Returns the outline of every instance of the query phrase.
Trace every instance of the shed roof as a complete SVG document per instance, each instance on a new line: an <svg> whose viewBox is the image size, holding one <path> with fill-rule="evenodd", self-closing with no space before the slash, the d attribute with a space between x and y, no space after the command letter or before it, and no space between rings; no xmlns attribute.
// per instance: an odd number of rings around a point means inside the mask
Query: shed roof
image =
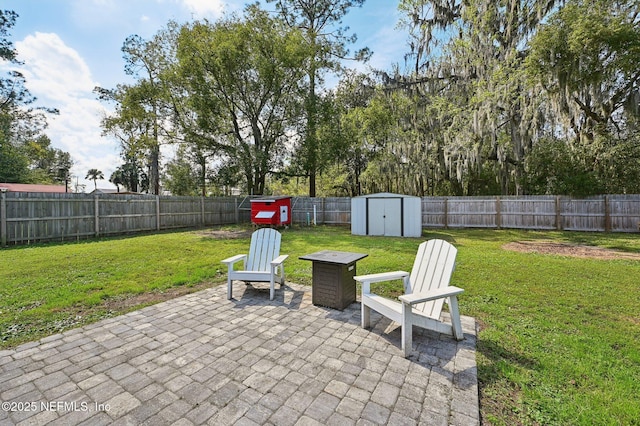
<svg viewBox="0 0 640 426"><path fill-rule="evenodd" d="M93 190L90 194L97 194L118 195L147 195L137 192L129 191L125 190L119 191L117 189L107 188L98 188Z"/></svg>
<svg viewBox="0 0 640 426"><path fill-rule="evenodd" d="M357 197L353 197L356 198L420 198L418 197L409 195L393 193L383 192L384 193L379 193L364 195Z"/></svg>
<svg viewBox="0 0 640 426"><path fill-rule="evenodd" d="M58 185L36 184L7 183L0 183L0 188L9 192L29 192L52 193L63 193L67 192L65 185Z"/></svg>

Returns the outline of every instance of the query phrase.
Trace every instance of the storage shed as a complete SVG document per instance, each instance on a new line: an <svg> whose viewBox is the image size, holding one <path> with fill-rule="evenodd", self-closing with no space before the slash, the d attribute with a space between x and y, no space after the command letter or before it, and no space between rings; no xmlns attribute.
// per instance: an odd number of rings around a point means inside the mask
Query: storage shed
<svg viewBox="0 0 640 426"><path fill-rule="evenodd" d="M258 225L287 226L291 224L291 196L281 196L279 197L265 197L253 199L250 200L251 206L251 222Z"/></svg>
<svg viewBox="0 0 640 426"><path fill-rule="evenodd" d="M380 193L351 198L351 229L353 235L391 236L420 237L422 233L422 218L421 201L419 197L390 193Z"/></svg>

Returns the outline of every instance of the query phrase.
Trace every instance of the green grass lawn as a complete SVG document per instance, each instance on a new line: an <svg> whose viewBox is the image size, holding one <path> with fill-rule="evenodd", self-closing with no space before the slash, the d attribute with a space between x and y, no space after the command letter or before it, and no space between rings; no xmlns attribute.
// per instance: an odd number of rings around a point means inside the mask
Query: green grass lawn
<svg viewBox="0 0 640 426"><path fill-rule="evenodd" d="M640 253L640 238L633 234L534 232L502 230L451 230L425 231L423 239L413 239L351 236L345 227L292 228L283 232L282 252L291 255L285 263L288 281L309 285L311 281L311 262L299 260L300 255L323 249L363 252L370 256L358 262L358 274L411 268L418 244L427 238L444 238L459 247L458 260L452 283L466 290L459 298L461 313L477 318L480 329L477 347L478 373L483 424L501 425L640 424L640 260L599 260L507 251L502 248L507 242L541 240L593 245ZM219 260L248 250L249 237L220 239L200 230L73 243L4 248L0 252L0 348L6 348L185 293L225 282L226 272ZM398 281L382 289L390 298L398 294L402 286Z"/></svg>

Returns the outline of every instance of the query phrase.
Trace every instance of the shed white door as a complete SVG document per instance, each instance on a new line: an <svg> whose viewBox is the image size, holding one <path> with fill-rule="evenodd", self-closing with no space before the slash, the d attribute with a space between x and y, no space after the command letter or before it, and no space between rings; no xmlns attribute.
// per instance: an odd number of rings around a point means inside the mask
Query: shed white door
<svg viewBox="0 0 640 426"><path fill-rule="evenodd" d="M401 198L369 198L368 203L368 226L369 235L402 236L402 219Z"/></svg>

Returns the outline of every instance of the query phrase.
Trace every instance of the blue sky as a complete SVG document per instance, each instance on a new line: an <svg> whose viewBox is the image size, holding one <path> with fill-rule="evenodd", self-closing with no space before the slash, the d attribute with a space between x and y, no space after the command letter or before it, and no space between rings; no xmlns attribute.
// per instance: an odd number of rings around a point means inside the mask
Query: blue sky
<svg viewBox="0 0 640 426"><path fill-rule="evenodd" d="M15 26L11 30L10 38L18 52L18 57L24 64L20 68L26 78L28 88L42 106L59 108L60 114L49 119L49 127L46 131L54 146L70 153L75 163L72 172L74 183L85 184L87 193L93 190L94 184L83 179L90 168L97 168L105 174L105 181L98 181L98 188L114 188L107 180L117 166L121 164L117 141L101 136L100 119L107 112L92 92L95 86L111 88L131 80L125 75L120 48L127 35L137 34L146 39L151 37L171 19L181 22L204 18L215 20L225 12L240 11L247 2L242 0L4 0L0 8L17 12L19 16ZM366 46L374 51L369 67L388 70L394 62L399 62L407 49L403 32L395 29L399 16L396 9L398 2L390 0L367 0L362 8L352 9L344 22L359 38L352 50ZM267 10L274 7L263 0L262 4ZM170 158L171 152L164 153L164 161ZM0 65L0 71L8 67Z"/></svg>

